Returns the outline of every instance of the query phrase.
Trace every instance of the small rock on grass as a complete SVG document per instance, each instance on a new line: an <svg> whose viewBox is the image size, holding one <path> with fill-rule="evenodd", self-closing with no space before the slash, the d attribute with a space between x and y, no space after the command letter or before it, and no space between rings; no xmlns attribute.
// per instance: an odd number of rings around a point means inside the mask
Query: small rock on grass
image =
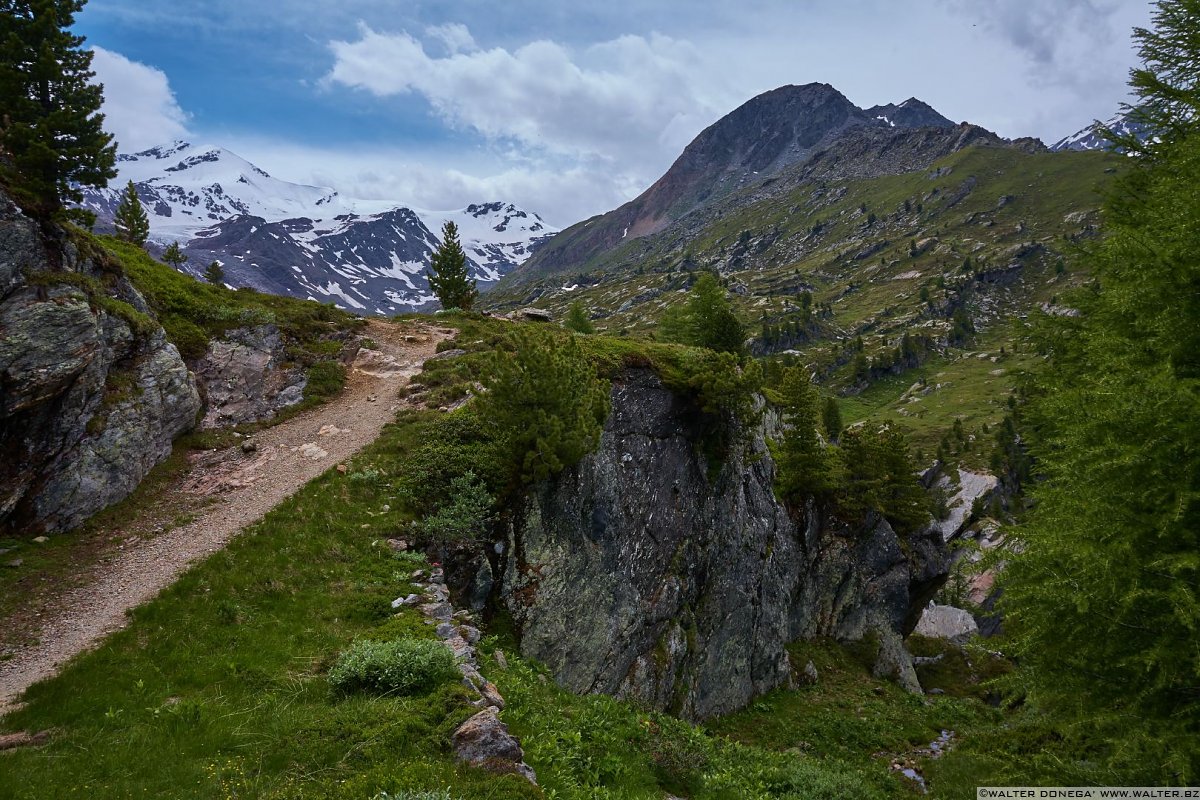
<svg viewBox="0 0 1200 800"><path fill-rule="evenodd" d="M50 737L50 732L47 730L32 734L24 731L8 734L0 734L0 751L22 747L40 745L46 743Z"/></svg>
<svg viewBox="0 0 1200 800"><path fill-rule="evenodd" d="M476 714L463 723L453 734L452 741L457 758L471 765L481 767L497 773L517 773L536 785L537 781L534 771L523 761L524 755L519 743L508 731L507 727L499 718L497 708L491 707Z"/></svg>
<svg viewBox="0 0 1200 800"><path fill-rule="evenodd" d="M49 538L45 536L39 536L31 540L35 543L42 544L48 542Z"/></svg>

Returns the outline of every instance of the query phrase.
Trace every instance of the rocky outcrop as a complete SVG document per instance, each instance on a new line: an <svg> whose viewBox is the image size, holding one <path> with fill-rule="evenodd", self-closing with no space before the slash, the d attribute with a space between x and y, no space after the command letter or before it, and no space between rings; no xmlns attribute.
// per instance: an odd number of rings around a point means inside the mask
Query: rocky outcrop
<svg viewBox="0 0 1200 800"><path fill-rule="evenodd" d="M203 384L206 396L206 411L201 426L210 428L256 422L271 418L282 409L301 402L306 381L304 371L288 357L280 331L272 324L226 331L221 338L212 340L206 354L196 365L196 374Z"/></svg>
<svg viewBox="0 0 1200 800"><path fill-rule="evenodd" d="M0 452L0 529L18 534L68 529L131 492L153 466L170 454L172 439L194 426L200 406L195 380L151 317L141 296L102 255L82 252L61 229L43 228L21 213L9 198L0 193Z"/></svg>
<svg viewBox="0 0 1200 800"><path fill-rule="evenodd" d="M731 448L721 469L711 473L704 454L705 423L690 401L666 389L651 370L634 369L613 382L612 407L598 450L531 493L487 567L498 578L493 594L511 614L519 632L522 654L546 663L560 683L573 691L611 693L696 720L734 711L759 694L790 681L793 672L784 646L802 637L831 636L843 640L871 639L879 643L878 671L920 690L901 640L944 579L949 555L936 530L901 539L883 519L872 518L850 527L829 520L810 507L799 524L773 496L774 465L760 429L741 432L743 441Z"/></svg>

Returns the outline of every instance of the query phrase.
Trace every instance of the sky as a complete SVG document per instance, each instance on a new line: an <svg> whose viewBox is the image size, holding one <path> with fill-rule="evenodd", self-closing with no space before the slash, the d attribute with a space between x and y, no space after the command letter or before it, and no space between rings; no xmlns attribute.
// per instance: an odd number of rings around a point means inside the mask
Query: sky
<svg viewBox="0 0 1200 800"><path fill-rule="evenodd" d="M511 201L561 227L615 207L649 187L701 130L757 94L785 84L829 83L862 108L917 96L953 120L977 123L1006 137L1036 136L1049 143L1118 112L1136 56L1131 29L1150 26L1152 6L1140 0L576 0L271 0L91 0L77 17L75 29L95 52L93 67L105 89L106 124L126 153L179 139L228 148L283 180L333 187L347 196L434 209L458 209L472 202Z"/></svg>

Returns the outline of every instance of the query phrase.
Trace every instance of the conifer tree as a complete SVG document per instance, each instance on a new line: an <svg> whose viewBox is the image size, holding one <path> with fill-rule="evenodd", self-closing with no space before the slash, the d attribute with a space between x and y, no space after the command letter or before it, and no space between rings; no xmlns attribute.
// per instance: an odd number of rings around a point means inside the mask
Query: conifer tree
<svg viewBox="0 0 1200 800"><path fill-rule="evenodd" d="M838 482L836 452L823 445L817 432L818 418L818 396L803 368L793 367L785 373L781 389L783 400L783 418L788 427L779 447L778 458L778 483L780 495L792 505L802 505L809 496L825 496L835 488Z"/></svg>
<svg viewBox="0 0 1200 800"><path fill-rule="evenodd" d="M713 273L704 273L695 283L689 301L689 312L693 322L697 346L704 347L718 351L739 354L743 353L746 331L735 315L726 293Z"/></svg>
<svg viewBox="0 0 1200 800"><path fill-rule="evenodd" d="M693 286L685 304L668 309L660 320L658 334L661 340L741 355L744 350L746 331L736 316L724 289L714 274L706 272L699 277Z"/></svg>
<svg viewBox="0 0 1200 800"><path fill-rule="evenodd" d="M1030 518L1010 532L1009 540L1018 544L1001 576L1006 629L1011 630L1020 664L1015 682L1035 707L1055 721L1072 746L1089 750L1060 779L1110 785L1194 785L1200 778L1200 422L1200 194L1200 131L1196 64L1200 64L1200 0L1163 0L1157 4L1155 32L1137 31L1144 69L1134 71L1133 87L1166 125L1161 140L1150 144L1106 205L1107 234L1087 255L1098 285L1071 298L1079 317L1045 317L1038 344L1050 360L1037 376L1036 394L1024 413L1040 483L1033 488Z"/></svg>
<svg viewBox="0 0 1200 800"><path fill-rule="evenodd" d="M428 278L431 289L437 297L443 309L457 308L464 311L471 309L478 294L474 281L470 278L465 254L460 243L457 227L453 222L447 221L442 228L442 243L433 254Z"/></svg>
<svg viewBox="0 0 1200 800"><path fill-rule="evenodd" d="M90 69L93 53L82 48L84 38L68 32L84 0L0 0L0 154L0 176L24 205L38 213L53 214L61 211L64 201L80 201L79 185L103 187L114 176L115 148L111 135L103 131L102 87L91 82L95 75Z"/></svg>
<svg viewBox="0 0 1200 800"><path fill-rule="evenodd" d="M861 425L842 432L840 447L846 477L839 494L838 505L848 518L858 520L868 511L879 513L900 533L912 532L930 520L930 500L916 476L917 469L910 453L907 438L894 426L876 430Z"/></svg>
<svg viewBox="0 0 1200 800"><path fill-rule="evenodd" d="M822 420L827 435L830 440L836 443L844 427L839 405L836 399L832 397L827 397L822 408Z"/></svg>
<svg viewBox="0 0 1200 800"><path fill-rule="evenodd" d="M598 378L594 367L583 354L575 337L556 336L549 332L517 329L513 335L515 352L498 352L494 370L484 381L488 391L478 398L479 414L499 426L511 448L520 479L529 482L546 478L575 463L598 444L602 423L608 412L609 388L607 382Z"/></svg>
<svg viewBox="0 0 1200 800"><path fill-rule="evenodd" d="M144 246L149 233L149 226L148 217L138 195L134 182L130 180L114 215L114 223L118 237L138 246Z"/></svg>
<svg viewBox="0 0 1200 800"><path fill-rule="evenodd" d="M225 274L219 262L213 260L205 271L205 277L208 282L214 285L223 285Z"/></svg>
<svg viewBox="0 0 1200 800"><path fill-rule="evenodd" d="M188 256L183 254L179 246L178 242L172 242L166 248L162 257L163 262L173 267L178 270L188 261Z"/></svg>
<svg viewBox="0 0 1200 800"><path fill-rule="evenodd" d="M595 332L595 328L583 306L581 301L577 300L571 304L563 324L567 328L578 333L587 334L591 334Z"/></svg>

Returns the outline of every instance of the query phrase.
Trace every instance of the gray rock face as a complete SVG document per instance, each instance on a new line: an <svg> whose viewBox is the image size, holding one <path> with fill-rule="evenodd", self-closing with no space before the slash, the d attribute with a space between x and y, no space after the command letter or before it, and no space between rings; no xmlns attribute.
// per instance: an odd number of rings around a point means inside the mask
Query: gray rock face
<svg viewBox="0 0 1200 800"><path fill-rule="evenodd" d="M739 709L756 696L788 681L792 673L784 645L801 638L829 635L846 641L878 636L887 672L905 681L912 672L901 639L913 628L922 608L945 578L949 556L936 531L910 537L905 548L886 521L871 518L855 529L833 524L810 507L799 525L773 495L774 466L761 431L748 431L745 446L733 446L724 466L710 479L702 450L703 424L689 402L667 390L650 370L630 370L614 383L611 412L598 451L533 492L509 533L498 594L520 631L522 654L545 662L562 685L577 692L602 692L630 698L697 720Z"/></svg>
<svg viewBox="0 0 1200 800"><path fill-rule="evenodd" d="M958 642L965 641L978 633L979 629L975 619L969 611L951 606L931 604L925 609L915 630L917 634L928 637L946 639Z"/></svg>
<svg viewBox="0 0 1200 800"><path fill-rule="evenodd" d="M61 232L58 240L46 241L38 225L21 213L6 196L0 195L0 450L6 454L0 465L0 530L25 533L69 529L102 508L127 496L153 466L170 454L172 439L193 426L201 404L193 377L161 331L138 334L126 319L97 306L75 284L86 276L105 286L108 294L141 311L146 304L125 278L104 272L105 265L80 254Z"/></svg>
<svg viewBox="0 0 1200 800"><path fill-rule="evenodd" d="M224 338L214 340L205 355L196 366L196 375L202 381L206 391L207 409L201 425L210 428L254 422L271 418L279 411L302 400L306 380L303 370L289 363L279 330L272 324L226 331Z"/></svg>

